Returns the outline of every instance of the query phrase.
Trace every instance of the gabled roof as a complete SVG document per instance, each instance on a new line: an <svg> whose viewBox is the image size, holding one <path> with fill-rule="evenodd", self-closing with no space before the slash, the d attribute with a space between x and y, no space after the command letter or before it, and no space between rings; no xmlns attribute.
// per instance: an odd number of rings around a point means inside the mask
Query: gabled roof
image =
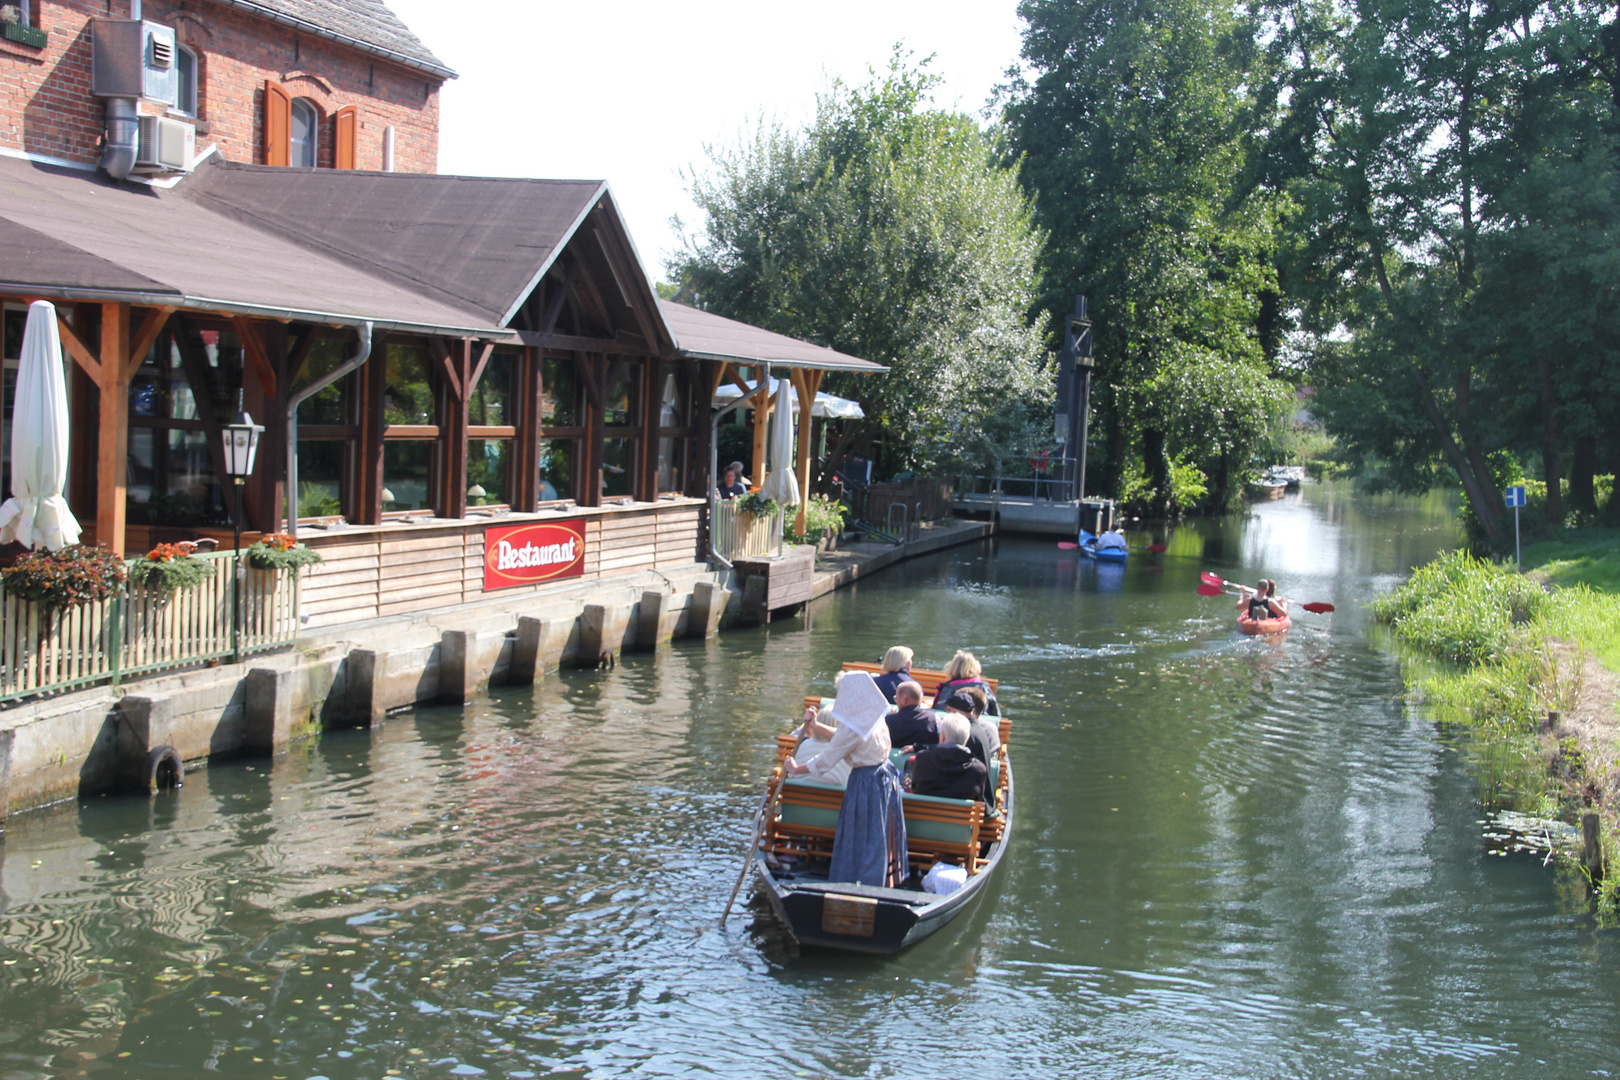
<svg viewBox="0 0 1620 1080"><path fill-rule="evenodd" d="M677 352L691 358L751 364L767 363L774 366L808 368L872 374L886 372L888 367L672 301L660 299L659 305L676 342Z"/></svg>
<svg viewBox="0 0 1620 1080"><path fill-rule="evenodd" d="M508 179L324 169L297 169L218 162L201 168L175 191L182 197L247 226L271 231L314 252L327 253L419 293L478 312L490 326L503 326L608 189L604 181Z"/></svg>
<svg viewBox="0 0 1620 1080"><path fill-rule="evenodd" d="M456 73L430 52L416 36L382 0L213 0L219 3L242 10L431 74L442 80L456 78Z"/></svg>

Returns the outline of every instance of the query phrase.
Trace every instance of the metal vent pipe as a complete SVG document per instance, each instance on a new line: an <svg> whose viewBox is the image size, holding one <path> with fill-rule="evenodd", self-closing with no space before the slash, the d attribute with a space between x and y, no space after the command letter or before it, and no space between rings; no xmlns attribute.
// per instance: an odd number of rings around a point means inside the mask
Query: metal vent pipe
<svg viewBox="0 0 1620 1080"><path fill-rule="evenodd" d="M135 164L138 144L139 126L136 102L131 98L109 98L106 102L106 141L101 163L103 169L112 179L121 180L129 175Z"/></svg>

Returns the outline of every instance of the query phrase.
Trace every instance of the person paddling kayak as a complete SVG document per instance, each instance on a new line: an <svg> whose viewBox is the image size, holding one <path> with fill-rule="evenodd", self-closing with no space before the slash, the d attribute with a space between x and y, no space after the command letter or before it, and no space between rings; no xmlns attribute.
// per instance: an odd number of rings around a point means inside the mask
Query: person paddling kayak
<svg viewBox="0 0 1620 1080"><path fill-rule="evenodd" d="M1237 606L1238 610L1257 623L1268 619L1288 617L1287 602L1275 596L1276 584L1273 579L1260 579L1251 595L1244 597L1240 596Z"/></svg>

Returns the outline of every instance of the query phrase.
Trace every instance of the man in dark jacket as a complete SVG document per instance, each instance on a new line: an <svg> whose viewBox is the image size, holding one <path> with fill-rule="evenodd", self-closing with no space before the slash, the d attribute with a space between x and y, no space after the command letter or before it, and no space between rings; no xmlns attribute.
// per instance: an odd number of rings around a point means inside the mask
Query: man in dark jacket
<svg viewBox="0 0 1620 1080"><path fill-rule="evenodd" d="M987 775L991 762L998 754L1000 747L998 724L990 718L983 715L986 702L985 694L976 688L956 691L945 705L947 714L954 713L964 716L969 724L969 734L965 741L966 748L986 767ZM993 809L995 805L997 792L989 790L988 806Z"/></svg>
<svg viewBox="0 0 1620 1080"><path fill-rule="evenodd" d="M965 746L968 737L969 725L967 717L949 711L938 719L939 744L918 753L912 765L912 794L984 801L988 773L985 766Z"/></svg>
<svg viewBox="0 0 1620 1080"><path fill-rule="evenodd" d="M887 717L891 745L898 748L931 746L940 741L934 712L921 707L923 689L917 682L908 680L900 683L895 689L895 702L898 708Z"/></svg>

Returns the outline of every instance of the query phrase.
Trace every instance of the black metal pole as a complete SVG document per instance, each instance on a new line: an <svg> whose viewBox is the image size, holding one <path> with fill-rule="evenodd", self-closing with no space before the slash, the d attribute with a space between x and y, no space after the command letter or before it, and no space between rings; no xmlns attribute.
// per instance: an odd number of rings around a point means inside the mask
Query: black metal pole
<svg viewBox="0 0 1620 1080"><path fill-rule="evenodd" d="M1079 401L1076 463L1077 473L1075 485L1075 498L1083 503L1087 466L1087 448L1089 424L1089 387L1092 370L1088 367L1077 367L1076 374L1080 381L1077 397ZM1071 432L1076 431L1076 426L1071 420Z"/></svg>
<svg viewBox="0 0 1620 1080"><path fill-rule="evenodd" d="M233 663L240 662L241 584L244 574L241 550L241 512L243 477L235 477L234 482L234 502L233 521L235 564L233 577L232 622L232 637Z"/></svg>

